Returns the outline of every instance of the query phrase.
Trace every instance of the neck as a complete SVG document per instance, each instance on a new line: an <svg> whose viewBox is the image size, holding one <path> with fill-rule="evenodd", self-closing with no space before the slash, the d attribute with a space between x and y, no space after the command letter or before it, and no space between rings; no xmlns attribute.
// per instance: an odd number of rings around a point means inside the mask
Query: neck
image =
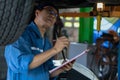
<svg viewBox="0 0 120 80"><path fill-rule="evenodd" d="M35 19L34 21L38 28L40 32L42 37L44 37L45 31L46 33L46 28L43 26L39 24L38 23Z"/></svg>
<svg viewBox="0 0 120 80"><path fill-rule="evenodd" d="M39 28L39 29L41 33L41 35L43 38L46 31L46 29L44 28Z"/></svg>

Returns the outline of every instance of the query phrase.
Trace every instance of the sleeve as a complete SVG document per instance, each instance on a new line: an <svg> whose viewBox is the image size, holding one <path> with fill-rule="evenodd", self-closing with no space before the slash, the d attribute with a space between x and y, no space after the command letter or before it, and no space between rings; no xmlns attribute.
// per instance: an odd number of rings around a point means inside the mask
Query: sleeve
<svg viewBox="0 0 120 80"><path fill-rule="evenodd" d="M22 37L20 37L17 41L10 45L6 46L5 51L5 57L9 68L13 71L17 73L20 72L27 72L29 68L29 65L33 59L34 56L31 51L29 40L27 41Z"/></svg>
<svg viewBox="0 0 120 80"><path fill-rule="evenodd" d="M54 58L53 57L51 58L46 62L47 64L48 70L50 70L56 67L57 66L54 66L53 60ZM47 42L45 50L51 49L52 47L51 43L50 43L49 39L45 40L47 41L46 44ZM58 76L56 76L51 78L49 79L51 80L57 80Z"/></svg>
<svg viewBox="0 0 120 80"><path fill-rule="evenodd" d="M48 69L50 70L54 68L55 68L53 61L54 58L53 57L51 58L47 61ZM50 42L48 38L46 38L46 44L47 42L45 50L51 49L52 48L52 44Z"/></svg>
<svg viewBox="0 0 120 80"><path fill-rule="evenodd" d="M53 61L52 57L49 61L49 70L50 70L56 67L56 65L55 67ZM58 76L54 76L56 77L50 77L50 80L57 80Z"/></svg>
<svg viewBox="0 0 120 80"><path fill-rule="evenodd" d="M48 62L49 70L50 70L54 68L55 68L53 61L53 58L51 58L51 60L50 58Z"/></svg>

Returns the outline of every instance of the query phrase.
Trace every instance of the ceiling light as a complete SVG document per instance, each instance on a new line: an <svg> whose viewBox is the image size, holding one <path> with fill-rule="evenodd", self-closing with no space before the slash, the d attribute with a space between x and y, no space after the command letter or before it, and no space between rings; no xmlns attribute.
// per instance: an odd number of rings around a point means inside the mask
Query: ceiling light
<svg viewBox="0 0 120 80"><path fill-rule="evenodd" d="M99 2L97 4L97 11L100 12L104 10L104 4L105 3Z"/></svg>

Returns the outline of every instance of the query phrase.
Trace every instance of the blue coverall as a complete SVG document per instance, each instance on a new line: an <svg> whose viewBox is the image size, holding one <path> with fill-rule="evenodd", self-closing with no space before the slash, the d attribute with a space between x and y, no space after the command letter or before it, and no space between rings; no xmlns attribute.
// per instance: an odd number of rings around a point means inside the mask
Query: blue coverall
<svg viewBox="0 0 120 80"><path fill-rule="evenodd" d="M5 49L5 56L7 63L8 67L7 76L7 80L49 80L50 76L49 78L49 70L53 69L55 66L53 65L52 58L50 59L46 62L41 65L40 66L33 69L29 69L29 65L33 59L34 56L51 48L52 46L48 38L46 37L42 38L40 32L38 28L34 22L31 22L27 27L23 33L19 38L18 40L13 43L6 46Z"/></svg>

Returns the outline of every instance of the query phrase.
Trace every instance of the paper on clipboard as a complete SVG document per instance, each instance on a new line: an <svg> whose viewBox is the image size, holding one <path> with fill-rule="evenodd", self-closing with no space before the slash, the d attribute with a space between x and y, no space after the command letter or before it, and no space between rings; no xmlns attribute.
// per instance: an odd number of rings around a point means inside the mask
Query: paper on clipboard
<svg viewBox="0 0 120 80"><path fill-rule="evenodd" d="M89 49L84 50L82 53L81 53L69 60L64 63L60 66L57 67L49 71L50 74L59 69L65 65L75 60L81 56L89 51Z"/></svg>

